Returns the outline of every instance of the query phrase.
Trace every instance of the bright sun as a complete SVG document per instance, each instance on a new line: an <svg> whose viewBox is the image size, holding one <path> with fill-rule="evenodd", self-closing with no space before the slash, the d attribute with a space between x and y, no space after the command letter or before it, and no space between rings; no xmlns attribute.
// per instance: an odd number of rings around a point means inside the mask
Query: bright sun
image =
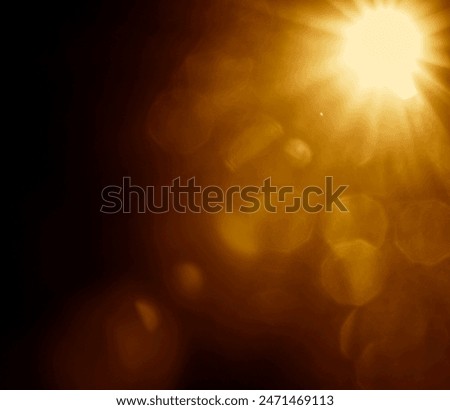
<svg viewBox="0 0 450 410"><path fill-rule="evenodd" d="M417 93L413 76L417 69L419 59L422 57L422 36L414 21L406 13L390 8L381 8L368 11L346 31L346 43L344 51L344 60L348 67L354 71L358 78L360 85L365 88L381 88L388 89L403 99L411 98Z"/></svg>

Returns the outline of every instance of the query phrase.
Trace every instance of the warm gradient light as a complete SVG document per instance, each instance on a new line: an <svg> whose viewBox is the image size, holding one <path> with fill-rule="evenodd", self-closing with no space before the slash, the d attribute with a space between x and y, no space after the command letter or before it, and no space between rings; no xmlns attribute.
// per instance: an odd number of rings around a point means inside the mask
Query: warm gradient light
<svg viewBox="0 0 450 410"><path fill-rule="evenodd" d="M344 51L344 61L358 76L359 84L365 88L373 88L388 89L403 99L410 98L417 93L413 78L414 73L417 68L417 63L422 54L422 35L412 18L403 12L392 8L382 8L374 10L369 10L346 31L346 45Z"/></svg>

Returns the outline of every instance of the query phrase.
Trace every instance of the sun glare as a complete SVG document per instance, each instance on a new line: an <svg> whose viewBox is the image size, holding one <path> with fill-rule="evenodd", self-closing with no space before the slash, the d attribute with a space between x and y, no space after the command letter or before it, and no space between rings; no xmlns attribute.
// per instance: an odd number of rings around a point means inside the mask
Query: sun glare
<svg viewBox="0 0 450 410"><path fill-rule="evenodd" d="M422 55L422 35L412 18L403 12L392 8L382 8L368 11L348 28L346 32L346 44L344 50L344 60L347 66L356 73L360 87L367 88L387 89L403 99L412 98L417 92L413 77L418 67L418 62Z"/></svg>

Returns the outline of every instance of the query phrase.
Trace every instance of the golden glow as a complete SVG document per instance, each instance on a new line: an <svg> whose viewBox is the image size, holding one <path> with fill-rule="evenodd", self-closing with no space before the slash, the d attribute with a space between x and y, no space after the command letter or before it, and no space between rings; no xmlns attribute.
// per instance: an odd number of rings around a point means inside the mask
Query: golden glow
<svg viewBox="0 0 450 410"><path fill-rule="evenodd" d="M138 300L135 304L136 309L140 316L145 327L149 332L153 332L157 330L160 320L158 312L156 308L152 305L146 302L147 301Z"/></svg>
<svg viewBox="0 0 450 410"><path fill-rule="evenodd" d="M187 262L179 265L175 268L172 286L178 295L186 299L190 300L194 299L199 296L203 288L204 284L203 274L200 268L196 264Z"/></svg>
<svg viewBox="0 0 450 410"><path fill-rule="evenodd" d="M364 240L358 239L356 240L342 243L337 246L325 261L322 267L321 282L324 289L338 304L348 305L361 306L367 303L380 293L383 289L387 275L387 269L382 265L379 251L373 246Z"/></svg>
<svg viewBox="0 0 450 410"><path fill-rule="evenodd" d="M407 14L392 8L382 8L368 11L346 31L346 45L344 51L344 61L358 76L359 84L365 88L374 88L388 89L404 100L417 94L413 76L416 71L418 61L422 56L422 35L414 22Z"/></svg>

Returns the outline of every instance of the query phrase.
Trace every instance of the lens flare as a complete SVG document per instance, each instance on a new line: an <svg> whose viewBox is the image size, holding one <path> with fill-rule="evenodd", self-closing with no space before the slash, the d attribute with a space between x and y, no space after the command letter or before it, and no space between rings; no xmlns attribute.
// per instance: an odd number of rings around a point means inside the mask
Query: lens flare
<svg viewBox="0 0 450 410"><path fill-rule="evenodd" d="M387 89L403 99L411 98L417 93L413 76L417 69L418 62L422 56L423 42L421 33L415 23L407 14L392 8L382 8L368 11L346 31L346 46L344 50L344 60L347 66L356 73L360 85L364 88L374 88Z"/></svg>

